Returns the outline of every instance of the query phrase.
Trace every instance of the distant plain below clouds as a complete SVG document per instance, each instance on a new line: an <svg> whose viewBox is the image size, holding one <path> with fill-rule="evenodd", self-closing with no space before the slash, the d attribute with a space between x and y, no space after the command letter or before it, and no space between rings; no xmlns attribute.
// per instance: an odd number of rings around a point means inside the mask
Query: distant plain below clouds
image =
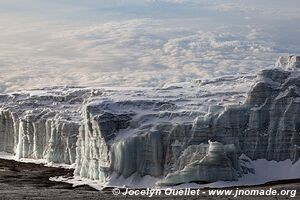
<svg viewBox="0 0 300 200"><path fill-rule="evenodd" d="M135 1L129 0L125 7L116 1L102 1L106 2L105 6L94 7L100 1L96 1L91 5L86 5L75 0L73 5L66 0L54 17L53 12L60 5L59 1L54 0L48 10L44 7L47 3L41 5L47 14L43 15L29 5L23 6L29 9L22 10L22 2L16 7L16 0L10 2L3 0L0 17L0 91L12 91L27 88L37 88L58 85L103 86L115 86L119 87L136 86L146 87L161 86L168 83L181 82L230 74L243 73L254 73L260 69L272 67L278 56L284 54L300 54L299 28L294 24L300 17L293 5L282 6L281 2L267 0L261 2L256 0L251 3L241 0L222 1L162 0ZM154 12L153 5L159 5L160 10ZM289 2L299 6L299 1L289 0ZM178 15L174 13L167 15L173 11L178 11ZM138 9L144 9L144 12L137 12ZM203 13L197 14L197 8ZM74 9L78 14L70 13ZM29 4L36 1L30 0Z"/></svg>

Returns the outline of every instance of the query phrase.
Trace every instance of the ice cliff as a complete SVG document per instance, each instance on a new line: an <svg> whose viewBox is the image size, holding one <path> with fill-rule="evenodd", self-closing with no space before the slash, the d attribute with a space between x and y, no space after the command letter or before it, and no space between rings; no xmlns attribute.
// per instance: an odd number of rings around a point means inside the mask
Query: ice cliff
<svg viewBox="0 0 300 200"><path fill-rule="evenodd" d="M173 173L169 173L165 178L157 183L159 185L174 185L183 183L196 182L211 182L220 181L237 180L240 169L238 158L234 145L224 145L221 143L208 141L210 145L201 144L195 147L199 149L190 152L190 146L185 150L179 158L179 160L184 162L179 163L183 166L178 168L181 169ZM195 160L194 156L199 158L196 159ZM203 151L205 152L203 155ZM188 153L185 152L188 151Z"/></svg>
<svg viewBox="0 0 300 200"><path fill-rule="evenodd" d="M85 90L69 88L47 88L39 90L23 91L8 94L1 94L0 97L1 104L0 109L0 151L3 151L16 154L17 158L23 158L44 159L50 162L63 163L70 164L75 163L76 157L76 144L78 132L80 124L81 116L79 111L85 95L90 93L90 90Z"/></svg>
<svg viewBox="0 0 300 200"><path fill-rule="evenodd" d="M280 58L277 64L278 68L264 70L255 75L244 74L170 85L160 88L76 88L68 87L46 88L38 90L21 91L13 93L0 95L0 150L16 154L18 158L24 158L45 159L49 162L65 163L70 164L76 163L75 175L106 183L114 173L127 178L133 176L143 176L148 175L159 178L157 185L172 185L190 182L212 182L220 180L233 181L247 173L255 173L251 167L251 160L263 158L270 160L281 161L289 159L295 162L299 160L300 150L300 86L299 57Z"/></svg>

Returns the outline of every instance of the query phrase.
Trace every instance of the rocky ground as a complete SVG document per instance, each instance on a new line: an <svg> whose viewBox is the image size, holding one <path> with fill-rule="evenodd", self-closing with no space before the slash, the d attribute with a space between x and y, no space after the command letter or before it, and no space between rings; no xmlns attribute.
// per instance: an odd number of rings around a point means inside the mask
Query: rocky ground
<svg viewBox="0 0 300 200"><path fill-rule="evenodd" d="M50 177L61 176L71 177L73 173L73 169L46 167L42 165L29 163L22 163L10 160L0 159L0 199L65 199L63 200L72 199L102 199L100 200L109 199L124 199L124 196L113 196L111 189L100 192L91 187L85 185L74 187L70 184L61 182L54 182L49 180ZM255 197L251 196L234 198L235 197L228 197L224 196L220 197L204 195L199 196L162 196L152 197L152 199L230 199L254 199L258 198L262 200L265 199L273 199L268 197ZM256 186L251 188L268 189L271 187L278 190L285 189L294 190L296 189L299 194L300 188L300 180L274 182L260 186ZM132 197L128 197L127 195L126 199L142 199L149 198L140 196ZM288 199L288 196L276 196L274 199ZM300 198L298 194L294 199Z"/></svg>

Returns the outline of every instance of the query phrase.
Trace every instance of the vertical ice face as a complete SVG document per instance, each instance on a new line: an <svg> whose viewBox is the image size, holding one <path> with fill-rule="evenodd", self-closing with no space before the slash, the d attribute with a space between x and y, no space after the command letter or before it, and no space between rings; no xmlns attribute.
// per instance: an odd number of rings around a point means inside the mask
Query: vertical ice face
<svg viewBox="0 0 300 200"><path fill-rule="evenodd" d="M77 143L77 157L75 174L80 176L103 181L113 172L126 178L134 174L142 176L149 175L157 177L163 176L164 172L164 165L167 165L166 157L170 158L170 161L174 159L172 155L175 147L166 150L166 145L175 141L189 140L186 133L189 129L184 126L179 126L166 121L166 123L158 121L154 123L152 120L156 120L160 118L163 120L168 119L172 113L168 113L170 109L174 109L172 104L157 101L139 100L137 101L125 101L111 102L103 101L87 103L85 107L85 115ZM173 113L173 117L178 117L178 114Z"/></svg>
<svg viewBox="0 0 300 200"><path fill-rule="evenodd" d="M247 103L251 108L250 111L250 119L248 127L245 131L245 136L244 143L248 145L244 145L244 152L252 159L266 158L269 160L274 160L281 161L287 159L298 160L297 151L298 151L295 147L300 142L299 133L299 104L300 84L298 84L300 78L298 73L285 71L278 69L272 70L265 70L260 74L260 78L250 91L248 96Z"/></svg>
<svg viewBox="0 0 300 200"><path fill-rule="evenodd" d="M78 138L76 152L77 152L76 165L75 175L77 175L95 180L105 181L106 176L106 172L110 170L111 161L113 154L110 153L109 149L112 148L108 143L108 142L115 137L115 134L118 130L127 128L129 126L130 116L123 114L116 115L106 112L94 114L98 111L96 106L86 105L84 111L84 115L85 117L82 124ZM129 148L124 150L124 154L126 154L125 151L130 151L130 146Z"/></svg>
<svg viewBox="0 0 300 200"><path fill-rule="evenodd" d="M137 173L142 176L149 175L157 177L161 176L163 173L163 150L162 137L161 132L155 131L153 132L145 133L145 134L128 138L126 140L117 142L112 145L111 152L112 167L115 172L117 172L125 177L128 177L135 173Z"/></svg>
<svg viewBox="0 0 300 200"><path fill-rule="evenodd" d="M39 115L30 114L22 118L13 120L8 113L11 113L6 111L6 115L1 115L1 119L5 117L2 122L1 129L5 129L1 135L3 144L1 144L2 151L11 153L15 153L18 159L24 158L45 159L49 162L62 163L71 164L75 162L76 156L76 143L79 125L78 123L65 121L61 121L50 118L53 117L50 113L39 113Z"/></svg>
<svg viewBox="0 0 300 200"><path fill-rule="evenodd" d="M10 153L14 153L15 151L16 143L18 142L17 138L18 139L16 132L18 129L18 121L17 117L13 114L6 110L1 110L0 113L0 151L4 151Z"/></svg>
<svg viewBox="0 0 300 200"><path fill-rule="evenodd" d="M229 144L233 143L236 147L239 153L244 153L248 156L253 159L267 158L269 160L281 161L286 159L290 159L296 161L299 157L299 133L299 113L300 76L298 72L285 71L281 69L271 69L260 72L256 82L248 93L245 103L241 105L232 106L228 106L223 110L216 113L210 112L204 116L199 116L195 121L193 127L193 132L190 144L196 144L200 142L204 142L210 139L221 142L224 144Z"/></svg>
<svg viewBox="0 0 300 200"><path fill-rule="evenodd" d="M248 106L242 105L230 105L215 113L209 113L202 117L201 116L196 119L193 125L192 132L192 137L190 140L190 144L194 144L205 143L210 139L216 141L218 141L224 144L235 144L238 151L241 152L242 141L240 137L242 137L243 133L247 126L249 115L248 110Z"/></svg>
<svg viewBox="0 0 300 200"><path fill-rule="evenodd" d="M175 185L183 183L196 182L213 182L221 180L224 181L230 181L237 180L239 168L238 162L238 158L236 153L234 147L227 147L222 144L218 142L211 142L210 140L208 145L200 145L196 147L198 151L200 151L202 155L197 158L193 157L192 160L186 159L180 156L180 159L186 161L184 168L169 174L163 179L158 182L157 181L157 185ZM191 156L187 153L184 153L183 156Z"/></svg>
<svg viewBox="0 0 300 200"><path fill-rule="evenodd" d="M157 185L171 185L196 181L210 182L220 180L234 180L246 173L254 173L248 158L239 159L240 154L244 154L252 159L258 159L262 158L280 161L287 159L295 161L299 160L299 102L300 74L295 71L293 73L279 69L272 69L260 72L254 84L243 100L233 104L211 103L211 94L204 94L198 99L197 105L208 104L208 108L195 113L188 109L196 103L188 99L178 102L171 98L173 91L164 90L164 101L157 97L154 101L141 100L144 96L135 97L129 92L130 96L125 98L112 95L108 101L102 97L97 101L93 100L87 107L88 114L83 124L84 133L79 136L77 164L77 174L81 176L104 181L113 173L119 174L126 178L134 174L141 176L148 175L163 178ZM233 98L234 93L230 90L218 94L225 95L218 98L226 102L226 98ZM122 120L124 115L130 116L125 124ZM220 80L211 82L215 87L220 84ZM101 142L93 142L99 138ZM176 87L177 92L183 92ZM176 102L170 107L170 102ZM152 96L147 92L146 97ZM129 102L126 98L133 98ZM167 104L166 97L170 98Z"/></svg>
<svg viewBox="0 0 300 200"><path fill-rule="evenodd" d="M48 142L46 146L46 149L44 149L44 156L47 160L49 162L62 163L71 164L75 163L76 157L76 142L79 128L79 124L74 122L62 121L51 120L47 123L49 127L50 125L50 136Z"/></svg>
<svg viewBox="0 0 300 200"><path fill-rule="evenodd" d="M89 90L85 90L68 88L51 88L47 89L19 92L0 96L0 151L14 153L18 159L25 158L40 159L44 159L51 162L71 164L75 163L76 157L76 143L79 130L80 114L77 110L79 109L83 100L83 96L89 96Z"/></svg>

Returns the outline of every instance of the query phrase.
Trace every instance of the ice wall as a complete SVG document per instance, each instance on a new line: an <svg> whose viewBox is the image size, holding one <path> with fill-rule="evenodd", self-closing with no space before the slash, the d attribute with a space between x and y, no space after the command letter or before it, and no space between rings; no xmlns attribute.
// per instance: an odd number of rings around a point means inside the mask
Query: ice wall
<svg viewBox="0 0 300 200"><path fill-rule="evenodd" d="M85 110L85 118L84 122L80 128L79 139L78 137L76 153L77 152L76 166L75 175L79 175L79 176L102 181L106 176L106 172L109 171L111 156L109 152L109 146L108 142L115 137L114 133L120 129L128 127L128 123L131 117L127 115L115 115L106 112L95 116L91 115L96 112L92 106L87 106ZM127 151L130 151L129 147Z"/></svg>
<svg viewBox="0 0 300 200"><path fill-rule="evenodd" d="M15 149L17 145L18 141L18 136L19 124L18 117L12 113L6 110L1 110L0 113L0 151L2 151L10 153L14 153L16 149Z"/></svg>
<svg viewBox="0 0 300 200"><path fill-rule="evenodd" d="M299 159L299 138L300 118L299 114L300 74L296 71L286 71L279 68L261 71L254 81L250 90L244 94L234 94L231 89L223 88L223 93L208 94L198 95L201 91L197 92L198 97L194 100L186 99L178 101L171 98L173 93L164 88L164 98L152 100L140 100L148 95L131 96L132 100L116 99L94 99L86 104L86 116L82 126L84 131L80 134L77 149L80 156L77 157L77 175L84 177L100 180L105 183L113 173L127 178L137 174L141 176L149 175L161 178L157 185L171 185L189 182L211 182L219 180L232 181L246 173L255 173L249 166L250 160L238 158L242 155L255 160L262 158L279 161L290 159L295 162ZM222 87L222 82L229 82L224 78L204 84L213 87ZM237 101L233 104L228 103L234 95L246 97L241 101ZM173 88L177 94L184 91L177 87ZM215 95L219 96L219 101L213 101ZM195 110L194 104L202 109ZM203 109L205 104L207 104L207 110ZM229 79L239 84L236 80Z"/></svg>
<svg viewBox="0 0 300 200"><path fill-rule="evenodd" d="M177 113L167 117L165 112L169 112L172 107L168 106L170 104L157 101L144 101L141 105L126 101L116 102L96 101L86 105L85 109L86 118L82 125L77 145L76 175L87 178L99 180L105 182L113 172L127 178L135 174L142 176L148 175L156 177L169 177L159 185L170 184L176 184L193 181L199 181L210 182L216 180L236 180L238 175L242 173L239 164L237 151L234 145L226 145L216 142L211 142L211 144L191 145L193 137L193 119L197 115L190 115L189 121L174 123L171 116L175 118L181 115ZM195 162L199 164L191 164Z"/></svg>
<svg viewBox="0 0 300 200"><path fill-rule="evenodd" d="M225 181L232 181L237 180L238 176L238 172L241 170L239 164L238 157L233 146L230 145L226 146L218 142L213 142L209 141L209 145L199 145L197 149L201 151L200 155L195 155L196 151L192 153L192 159L189 153L184 152L182 156L179 159L181 160L181 164L185 164L184 165L183 169L170 173L163 179L157 182L157 185L163 186L164 185L175 185L183 183L196 182L201 182L208 183L206 182ZM184 158L182 158L188 156L191 160ZM182 163L183 159L185 163ZM199 158L194 159L198 156ZM203 151L205 152L203 156Z"/></svg>
<svg viewBox="0 0 300 200"><path fill-rule="evenodd" d="M295 162L299 160L300 150L300 112L299 108L300 100L300 73L295 65L292 70L277 68L262 71L257 75L224 76L210 80L202 80L197 82L176 84L160 88L112 88L100 89L66 87L46 88L39 90L22 91L9 94L0 94L0 151L15 153L19 159L23 158L44 159L48 162L64 163L71 164L76 163L75 175L95 180L99 180L104 183L116 174L125 178L133 176L144 176L148 175L162 179L159 185L171 185L189 182L210 182L220 180L232 181L247 173L253 173L249 159L263 159L281 161L289 159Z"/></svg>
<svg viewBox="0 0 300 200"><path fill-rule="evenodd" d="M0 102L0 151L2 151L15 154L18 159L25 158L40 159L44 159L48 162L62 163L71 164L75 163L76 157L76 144L80 121L81 117L79 111L83 99L82 97L90 92L89 90L83 91L79 89L75 90L66 88L53 88L48 89L19 92L5 95L1 95Z"/></svg>
<svg viewBox="0 0 300 200"><path fill-rule="evenodd" d="M300 76L295 73L290 72L279 69L273 69L271 70L265 70L260 73L257 81L249 92L246 101L243 105L233 106L229 106L219 113L210 113L203 117L197 118L194 124L192 138L189 142L194 143L204 142L209 138L227 144L234 144L240 153L244 153L252 159L257 159L264 158L271 160L281 161L287 159L295 161L299 160L299 149L300 137L299 139L300 123L299 97L300 91Z"/></svg>

